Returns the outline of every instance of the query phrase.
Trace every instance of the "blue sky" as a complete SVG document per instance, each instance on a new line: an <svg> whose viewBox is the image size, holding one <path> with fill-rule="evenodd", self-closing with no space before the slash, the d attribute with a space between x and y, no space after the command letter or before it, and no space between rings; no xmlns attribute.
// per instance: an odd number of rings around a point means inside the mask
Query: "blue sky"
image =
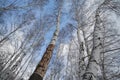
<svg viewBox="0 0 120 80"><path fill-rule="evenodd" d="M69 4L70 6L69 2L67 5L66 3L63 7L62 13L63 13L61 16L61 22L60 20L61 25L60 23L60 29L63 29L61 28L66 27L66 24L69 23L71 18L70 19L70 15L68 15L68 13L70 8ZM45 37L46 43L44 44L47 44L43 46L42 51L40 51L40 55L42 55L44 53L45 49L51 40L51 39L56 27L56 25L54 25L49 27L52 27L48 33L47 32ZM54 13L54 9L55 5L54 0L50 0L49 4L48 2L48 5L45 6L43 11L42 12L43 15L48 14L49 15L53 14L52 15L56 14Z"/></svg>
<svg viewBox="0 0 120 80"><path fill-rule="evenodd" d="M24 13L26 15L24 16L25 18L28 14L33 13L34 13L36 19L30 22L30 25L26 26L27 25L23 25L25 30L24 31L26 32L30 30L28 29L32 29L30 27L34 28L33 24L35 20L38 21L37 20L39 21L41 17L44 22L44 18L49 15L55 18L54 16L55 16L54 10L56 5L55 4L54 0L49 0L49 4L48 2L47 5L44 6L43 9L42 9L38 7L31 8L31 11L30 8L26 9L19 9L14 11L12 10L11 12L11 10L4 12L1 18L0 19L4 19L6 26L7 24L8 29L11 29L11 23L16 23L14 24L19 25L22 20L23 16ZM49 31L47 33L46 31L45 40L45 44L41 47L40 51L37 51L38 54L34 56L34 59L32 59L36 61L33 61L37 64L40 60L45 51L47 46L51 40L51 39L56 27L56 24L52 25L47 25L44 27L49 27L47 26L51 27ZM71 16L67 14L69 14L70 6L69 1L67 0L66 1L68 1L68 3L66 2L66 4L64 4L62 11L60 23L60 29L64 28L70 21L71 23ZM18 6L18 5L21 6L28 4L26 2L30 0L17 0L15 4ZM6 0L5 6L9 5L9 4L14 1L12 0ZM50 19L52 24L52 22L56 23L55 20ZM54 50L54 54L53 58L55 57L56 52ZM0 25L1 28L3 26L1 25ZM0 0L0 1L4 1L2 0ZM29 10L29 12L26 11ZM59 44L58 41L57 44ZM51 59L53 60L55 59L53 59Z"/></svg>

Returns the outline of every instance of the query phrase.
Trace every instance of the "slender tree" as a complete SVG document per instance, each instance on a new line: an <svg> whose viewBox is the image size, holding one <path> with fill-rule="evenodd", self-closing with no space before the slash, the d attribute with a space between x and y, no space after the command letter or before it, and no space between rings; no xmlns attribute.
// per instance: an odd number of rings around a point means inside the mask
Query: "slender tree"
<svg viewBox="0 0 120 80"><path fill-rule="evenodd" d="M84 58L82 58L88 55L87 50L86 42L85 37L85 30L84 29L85 25L84 27L85 20L84 22L85 15L83 11L83 6L86 0L83 1L83 2L80 0L72 0L73 4L73 7L75 19L77 23L77 34L78 42L79 46L78 44L79 48L78 61L78 66L79 70L78 71L78 75L80 80L82 79L82 75L83 75L85 70L87 61L88 61L87 58L88 57Z"/></svg>
<svg viewBox="0 0 120 80"><path fill-rule="evenodd" d="M56 29L53 36L51 41L46 50L41 60L37 66L34 72L31 76L29 80L43 80L43 78L47 70L48 66L49 63L52 56L52 53L54 49L58 36L59 32L60 22L61 11L61 7L59 7L59 9L57 19L57 24Z"/></svg>
<svg viewBox="0 0 120 80"><path fill-rule="evenodd" d="M86 70L85 74L83 76L83 80L98 80L98 79L101 75L101 71L99 63L100 63L100 55L102 51L103 45L104 30L104 28L102 24L102 21L100 16L101 8L106 5L107 5L110 0L105 0L101 5L100 4L96 10L95 17L96 20L94 21L96 21L95 24L93 35L93 47L89 60Z"/></svg>

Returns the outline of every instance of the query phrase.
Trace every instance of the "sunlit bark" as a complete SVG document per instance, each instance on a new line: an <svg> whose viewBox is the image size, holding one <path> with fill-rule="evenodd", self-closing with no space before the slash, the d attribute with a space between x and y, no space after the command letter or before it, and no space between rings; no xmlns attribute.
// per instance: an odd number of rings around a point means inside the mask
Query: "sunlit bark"
<svg viewBox="0 0 120 80"><path fill-rule="evenodd" d="M43 80L43 78L47 70L48 66L49 63L52 56L53 51L58 37L60 24L60 23L61 9L61 7L58 12L57 20L57 24L56 29L53 35L52 39L45 52L41 60L37 66L34 72L31 76L29 80Z"/></svg>

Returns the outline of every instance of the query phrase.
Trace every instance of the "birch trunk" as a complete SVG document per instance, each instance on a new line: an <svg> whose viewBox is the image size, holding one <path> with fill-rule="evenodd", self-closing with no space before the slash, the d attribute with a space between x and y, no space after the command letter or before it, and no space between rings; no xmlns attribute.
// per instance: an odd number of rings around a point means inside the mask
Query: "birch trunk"
<svg viewBox="0 0 120 80"><path fill-rule="evenodd" d="M100 74L98 74L100 71L99 63L100 61L100 54L102 47L102 41L101 43L102 39L102 35L103 37L102 33L102 29L103 31L102 26L99 26L100 21L98 17L98 14L96 14L96 23L94 31L94 37L93 46L93 50L90 57L89 62L87 67L86 72L83 77L85 78L82 80L97 80L97 76Z"/></svg>
<svg viewBox="0 0 120 80"><path fill-rule="evenodd" d="M81 80L82 78L83 73L84 74L87 62L88 61L87 58L82 58L88 55L87 54L85 43L84 37L85 37L83 34L83 29L82 31L79 27L77 33L77 34L79 45L79 64L78 62L79 70L79 79Z"/></svg>
<svg viewBox="0 0 120 80"><path fill-rule="evenodd" d="M46 50L41 60L36 68L34 72L29 79L30 80L43 80L43 78L47 70L48 66L49 63L54 49L57 39L59 33L60 19L61 10L59 10L57 20L57 24L56 29L53 36L51 41Z"/></svg>
<svg viewBox="0 0 120 80"><path fill-rule="evenodd" d="M101 72L99 62L100 64L100 55L102 50L103 44L103 40L104 34L103 36L104 31L104 27L102 26L102 22L100 18L100 14L99 16L100 12L102 6L103 7L104 4L105 6L108 0L106 0L97 8L95 17L96 19L94 30L93 35L93 49L88 63L85 74L83 76L83 80L99 80L99 77L101 77Z"/></svg>

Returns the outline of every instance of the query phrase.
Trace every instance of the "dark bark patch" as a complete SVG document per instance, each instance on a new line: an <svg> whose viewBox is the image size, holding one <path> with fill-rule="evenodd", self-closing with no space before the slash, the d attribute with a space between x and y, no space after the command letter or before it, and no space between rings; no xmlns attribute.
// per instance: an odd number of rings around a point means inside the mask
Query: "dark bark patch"
<svg viewBox="0 0 120 80"><path fill-rule="evenodd" d="M43 78L39 75L37 73L33 73L29 79L30 80L43 80Z"/></svg>

